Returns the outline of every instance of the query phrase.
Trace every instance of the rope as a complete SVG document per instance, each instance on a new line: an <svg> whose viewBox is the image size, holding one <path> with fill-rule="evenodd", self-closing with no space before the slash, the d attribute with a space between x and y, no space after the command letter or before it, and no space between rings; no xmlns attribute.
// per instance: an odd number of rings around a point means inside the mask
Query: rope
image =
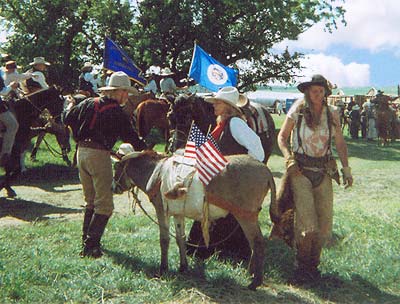
<svg viewBox="0 0 400 304"><path fill-rule="evenodd" d="M44 137L43 136L43 140L46 146L50 152L53 156L63 156L62 151L61 153L56 150L55 148L51 147L49 143L46 141Z"/></svg>

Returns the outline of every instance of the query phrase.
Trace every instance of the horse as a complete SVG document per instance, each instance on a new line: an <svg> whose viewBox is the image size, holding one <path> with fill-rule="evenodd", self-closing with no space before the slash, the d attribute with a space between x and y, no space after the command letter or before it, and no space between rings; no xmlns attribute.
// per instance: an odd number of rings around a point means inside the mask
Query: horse
<svg viewBox="0 0 400 304"><path fill-rule="evenodd" d="M171 153L184 146L188 137L192 123L195 123L204 134L208 134L210 130L216 126L216 118L212 104L205 102L204 98L194 94L192 95L181 95L177 97L174 104L172 104L168 113L168 118L171 131L171 141L170 145ZM248 107L243 107L242 110L246 116L247 122L252 129L259 135L265 154L264 163L266 164L272 152L276 136L275 125L271 115L266 107L258 104L250 103L258 108L258 109ZM261 128L257 118L254 118L253 113L256 112L260 114L259 108L265 117L265 125Z"/></svg>
<svg viewBox="0 0 400 304"><path fill-rule="evenodd" d="M145 138L149 135L152 128L158 128L163 136L166 144L165 150L167 147L169 136L169 123L167 118L167 114L170 108L170 104L167 100L163 99L148 99L138 104L136 111L136 128L140 137Z"/></svg>
<svg viewBox="0 0 400 304"><path fill-rule="evenodd" d="M395 111L389 106L389 102L391 99L391 97L386 95L382 95L377 98L373 101L376 105L376 127L378 135L379 143L383 146L389 145L390 140L392 140L394 132L395 132L394 127L396 124L396 119L397 119Z"/></svg>
<svg viewBox="0 0 400 304"><path fill-rule="evenodd" d="M6 188L8 197L15 197L16 193L11 187L12 182L21 172L21 155L28 147L36 131L32 129L37 123L46 108L50 116L46 126L42 126L42 130L51 130L55 133L57 140L65 155L69 149L69 131L61 123L61 117L64 107L64 99L59 90L53 86L48 89L36 92L23 98L12 101L10 107L16 116L19 126L15 139L9 163L4 168L6 172L4 180L0 184L0 190ZM54 123L58 125L56 127Z"/></svg>
<svg viewBox="0 0 400 304"><path fill-rule="evenodd" d="M156 210L160 232L161 261L159 273L164 274L168 269L169 223L169 216L174 216L176 235L176 240L179 248L180 260L180 272L186 271L188 267L185 239L184 218L189 217L196 220L203 220L205 235L209 227L208 222L225 216L230 212L234 215L244 232L252 252L249 264L249 270L253 277L252 282L248 287L253 290L262 284L263 280L264 258L264 241L259 224L258 217L262 204L267 193L271 188L271 201L275 200L275 185L272 174L266 166L247 155L239 155L227 156L228 165L204 187L195 168L178 162L180 155L174 155L168 158L153 151L132 152L123 157L121 161L115 163L114 186L114 193L122 193L136 186L146 193ZM171 188L181 175L184 171L184 182L176 185L180 188ZM241 184L237 182L238 176L242 177ZM180 193L173 196L172 193Z"/></svg>

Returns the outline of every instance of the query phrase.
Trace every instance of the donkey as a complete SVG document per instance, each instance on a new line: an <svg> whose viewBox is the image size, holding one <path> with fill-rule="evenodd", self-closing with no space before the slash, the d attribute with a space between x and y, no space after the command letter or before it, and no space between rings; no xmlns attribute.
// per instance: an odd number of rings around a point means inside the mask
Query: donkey
<svg viewBox="0 0 400 304"><path fill-rule="evenodd" d="M123 157L121 161L115 163L114 192L119 193L128 190L134 186L138 187L148 195L155 208L158 220L160 232L161 259L160 270L161 274L168 270L169 222L169 217L174 216L177 244L179 248L180 258L180 271L186 271L188 267L186 251L184 224L184 218L189 217L196 220L203 220L206 234L208 230L207 220L211 221L226 216L229 212L233 214L242 228L249 243L252 253L249 264L249 271L253 278L249 288L254 290L263 283L264 257L264 241L259 224L258 217L262 204L267 193L271 188L271 201L275 201L275 185L272 174L266 166L246 155L227 156L228 164L208 185L204 187L195 168L180 163L178 154L168 158L153 151L145 151L143 152L133 152ZM177 197L171 195L170 186L179 181L179 172L191 170L181 181ZM211 205L203 205L205 201Z"/></svg>

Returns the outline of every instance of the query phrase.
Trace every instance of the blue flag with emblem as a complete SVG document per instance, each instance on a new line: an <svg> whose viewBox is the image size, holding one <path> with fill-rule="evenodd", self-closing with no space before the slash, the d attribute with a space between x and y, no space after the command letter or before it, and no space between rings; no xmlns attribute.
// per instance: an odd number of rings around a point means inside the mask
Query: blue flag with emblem
<svg viewBox="0 0 400 304"><path fill-rule="evenodd" d="M223 65L216 60L207 53L199 46L196 43L195 45L193 56L189 72L189 77L193 78L197 83L214 92L217 92L220 88L228 86L237 86L237 80L238 70L230 68Z"/></svg>
<svg viewBox="0 0 400 304"><path fill-rule="evenodd" d="M104 58L103 67L110 70L114 72L118 71L122 71L126 73L131 79L140 84L144 86L147 82L146 79L142 76L142 72L129 57L123 50L123 49L112 40L106 36L105 41Z"/></svg>

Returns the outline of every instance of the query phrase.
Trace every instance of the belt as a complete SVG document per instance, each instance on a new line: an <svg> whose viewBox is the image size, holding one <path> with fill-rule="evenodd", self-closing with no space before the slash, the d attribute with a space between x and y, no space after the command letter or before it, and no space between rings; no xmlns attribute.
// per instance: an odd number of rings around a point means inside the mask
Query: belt
<svg viewBox="0 0 400 304"><path fill-rule="evenodd" d="M86 139L78 142L78 147L82 147L95 149L109 151L109 149L108 149L103 145L90 139Z"/></svg>

